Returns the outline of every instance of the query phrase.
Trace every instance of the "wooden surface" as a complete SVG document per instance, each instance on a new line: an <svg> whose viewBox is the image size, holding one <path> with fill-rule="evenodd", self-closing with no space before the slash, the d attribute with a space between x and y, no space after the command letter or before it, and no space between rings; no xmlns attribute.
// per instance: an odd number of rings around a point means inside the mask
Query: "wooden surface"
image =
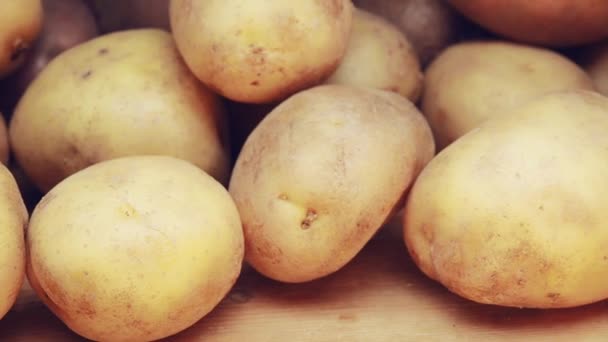
<svg viewBox="0 0 608 342"><path fill-rule="evenodd" d="M270 281L249 270L245 271L234 289L212 313L187 330L165 341L285 341L289 342L306 341L490 341L608 341L608 303L604 302L581 308L549 311L512 309L480 305L461 299L422 275L410 260L396 228L389 226L370 243L348 266L331 276L308 284L288 285ZM31 289L25 287L12 311L0 323L0 341L81 341L37 301Z"/></svg>

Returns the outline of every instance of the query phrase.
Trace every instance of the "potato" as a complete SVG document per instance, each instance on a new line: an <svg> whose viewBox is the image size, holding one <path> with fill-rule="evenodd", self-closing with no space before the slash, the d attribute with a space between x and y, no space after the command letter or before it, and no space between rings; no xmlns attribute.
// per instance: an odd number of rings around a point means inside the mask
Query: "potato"
<svg viewBox="0 0 608 342"><path fill-rule="evenodd" d="M23 93L32 80L48 63L52 59L65 50L95 37L99 34L93 15L87 5L81 0L42 0L44 12L44 20L41 32L38 37L21 68L15 75L13 84L17 89L19 96Z"/></svg>
<svg viewBox="0 0 608 342"><path fill-rule="evenodd" d="M267 103L279 101L300 90L319 84L333 73L345 54L352 26L353 6L350 0L303 0L281 1L253 0L244 2L239 0L170 0L170 18L173 35L180 51L189 67L198 78L216 92L234 101L249 103Z"/></svg>
<svg viewBox="0 0 608 342"><path fill-rule="evenodd" d="M608 37L608 27L606 23L608 19L608 1L602 0L564 0L542 1L516 0L507 1L501 0L448 0L448 2L467 17L488 29L507 38L521 42L557 47L563 47L590 43Z"/></svg>
<svg viewBox="0 0 608 342"><path fill-rule="evenodd" d="M14 304L24 280L26 257L24 235L28 220L28 214L15 181L9 170L4 165L0 165L0 216L2 219L0 226L0 265L0 318L1 320Z"/></svg>
<svg viewBox="0 0 608 342"><path fill-rule="evenodd" d="M9 134L16 159L33 182L44 192L72 173L100 161L128 155L157 154L173 156L192 162L222 182L227 182L229 174L229 151L222 105L217 96L205 87L194 77L180 58L170 34L158 29L136 29L104 35L72 48L54 58L32 83L19 102L9 126Z"/></svg>
<svg viewBox="0 0 608 342"><path fill-rule="evenodd" d="M169 31L170 27L168 10L169 4L169 0L125 0L119 1L97 0L87 0L93 10L102 33L106 33L137 28L157 28Z"/></svg>
<svg viewBox="0 0 608 342"><path fill-rule="evenodd" d="M503 41L470 41L452 45L441 54L426 70L424 87L421 107L433 130L438 149L442 149L489 118L494 117L529 100L554 91L577 89L594 90L593 84L589 76L577 65L565 57L551 50Z"/></svg>
<svg viewBox="0 0 608 342"><path fill-rule="evenodd" d="M444 0L354 0L354 4L358 7L384 17L397 26L412 44L423 66L425 66L445 48L457 39L461 24L459 19L450 6L446 4Z"/></svg>
<svg viewBox="0 0 608 342"><path fill-rule="evenodd" d="M43 11L40 0L2 0L0 3L0 78L4 77L15 70L23 61L24 52L28 50L33 41L37 38L42 26Z"/></svg>
<svg viewBox="0 0 608 342"><path fill-rule="evenodd" d="M421 91L423 77L417 55L407 40L397 28L383 18L365 11L357 9L354 13L352 29L347 51L338 68L325 83L332 84L341 84L374 88L396 92L414 102L418 100Z"/></svg>
<svg viewBox="0 0 608 342"><path fill-rule="evenodd" d="M322 85L297 93L283 102L264 118L247 139L236 162L228 189L239 210L245 235L247 262L265 276L283 282L293 283L310 281L330 274L340 269L356 255L381 226L401 206L403 197L411 182L434 154L434 145L431 131L422 115L410 101L394 93L375 89L340 85Z"/></svg>
<svg viewBox="0 0 608 342"><path fill-rule="evenodd" d="M130 156L102 162L71 175L46 194L33 212L27 235L28 262L27 275L32 287L43 301L70 329L88 339L99 341L152 341L174 334L192 325L212 310L230 290L239 274L243 258L243 235L237 209L225 188L211 177L190 163L173 157L161 156Z"/></svg>
<svg viewBox="0 0 608 342"><path fill-rule="evenodd" d="M608 202L599 190L608 187L608 134L608 99L594 92L581 90L572 90L549 94L533 100L511 111L509 115L489 120L439 153L420 174L411 191L404 213L404 237L410 254L422 271L454 292L476 302L514 307L551 308L579 306L608 298L608 275L606 247L608 243Z"/></svg>

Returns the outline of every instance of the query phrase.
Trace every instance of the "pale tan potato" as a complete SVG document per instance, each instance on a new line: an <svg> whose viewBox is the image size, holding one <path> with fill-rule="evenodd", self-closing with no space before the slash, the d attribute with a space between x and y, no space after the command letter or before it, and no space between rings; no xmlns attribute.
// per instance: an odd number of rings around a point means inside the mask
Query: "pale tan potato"
<svg viewBox="0 0 608 342"><path fill-rule="evenodd" d="M223 186L194 165L176 158L163 156L131 156L98 163L67 178L46 194L33 212L27 235L28 264L27 273L29 283L49 309L77 334L94 341L150 341L160 339L186 329L212 311L233 286L241 270L244 244L241 224L236 206Z"/></svg>
<svg viewBox="0 0 608 342"><path fill-rule="evenodd" d="M14 178L5 165L0 165L0 215L1 219L0 228L0 252L0 318L1 320L14 304L23 283L25 275L26 254L24 236L26 227L28 220L28 213L24 204L17 185Z"/></svg>
<svg viewBox="0 0 608 342"><path fill-rule="evenodd" d="M406 245L415 262L425 274L441 283L456 294L480 303L529 308L560 308L584 305L608 298L608 253L608 202L602 189L608 188L608 99L592 91L577 90L552 93L536 99L513 110L507 115L489 120L439 153L420 174L411 190L404 214L404 232Z"/></svg>
<svg viewBox="0 0 608 342"><path fill-rule="evenodd" d="M416 103L421 93L423 77L417 55L404 35L393 25L383 18L360 9L356 9L354 13L352 29L347 51L338 68L326 81L327 84L341 84L374 88L396 92Z"/></svg>
<svg viewBox="0 0 608 342"><path fill-rule="evenodd" d="M170 19L172 31L178 47L186 62L195 75L203 82L220 94L234 101L249 103L267 103L279 101L300 90L319 84L334 71L345 54L352 26L353 6L351 0L294 0L290 1L276 0L170 0Z"/></svg>
<svg viewBox="0 0 608 342"><path fill-rule="evenodd" d="M2 0L0 3L0 78L4 77L12 72L22 64L25 56L24 52L28 50L39 34L42 26L43 14L41 0Z"/></svg>
<svg viewBox="0 0 608 342"><path fill-rule="evenodd" d="M593 82L583 69L565 57L551 50L502 41L470 41L452 45L434 60L426 71L421 107L433 130L438 149L442 149L489 118L499 116L504 112L536 97L556 91L581 89L586 90L594 90Z"/></svg>
<svg viewBox="0 0 608 342"><path fill-rule="evenodd" d="M246 141L235 165L229 187L241 215L246 240L246 260L263 275L282 282L304 282L323 277L340 269L354 257L377 231L400 207L406 191L413 180L435 153L431 130L422 115L410 101L395 93L367 88L338 85L322 85L297 93L279 105L258 124Z"/></svg>
<svg viewBox="0 0 608 342"><path fill-rule="evenodd" d="M31 84L19 102L9 126L10 141L16 158L26 173L44 193L67 176L96 162L122 156L159 154L177 157L192 162L222 182L227 182L230 164L223 106L218 96L205 87L194 77L180 58L170 34L159 29L140 29L117 32L99 37L69 49L52 60Z"/></svg>

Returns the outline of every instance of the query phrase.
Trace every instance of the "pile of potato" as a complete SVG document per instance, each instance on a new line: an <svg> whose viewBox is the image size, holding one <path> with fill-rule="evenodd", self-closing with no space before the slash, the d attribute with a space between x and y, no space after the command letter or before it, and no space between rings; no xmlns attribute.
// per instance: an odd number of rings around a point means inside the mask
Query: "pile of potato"
<svg viewBox="0 0 608 342"><path fill-rule="evenodd" d="M559 308L579 306L608 299L608 204L601 191L608 188L608 44L608 4L601 1L391 0L242 1L230 0L89 1L83 0L4 0L0 4L0 246L0 318L11 309L25 278L48 308L78 335L97 341L151 341L182 332L213 310L233 287L245 262L266 277L285 283L308 282L337 272L354 258L387 221L402 214L404 244L420 271L455 293L475 302L512 307Z"/></svg>

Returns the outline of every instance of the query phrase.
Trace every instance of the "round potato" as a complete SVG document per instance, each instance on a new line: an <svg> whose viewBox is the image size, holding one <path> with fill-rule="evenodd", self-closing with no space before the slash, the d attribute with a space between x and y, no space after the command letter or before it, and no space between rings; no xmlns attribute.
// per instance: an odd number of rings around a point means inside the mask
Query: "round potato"
<svg viewBox="0 0 608 342"><path fill-rule="evenodd" d="M489 118L497 116L506 111L536 97L556 91L579 89L594 90L593 82L583 69L565 57L551 50L502 41L470 41L452 45L433 61L426 71L424 88L421 107L433 130L438 149L442 149Z"/></svg>
<svg viewBox="0 0 608 342"><path fill-rule="evenodd" d="M345 54L352 26L353 6L351 0L294 0L290 1L276 0L252 0L243 2L239 0L170 0L170 16L172 31L179 49L189 67L199 79L221 95L238 102L255 103L266 103L280 101L298 91L320 83L334 72Z"/></svg>
<svg viewBox="0 0 608 342"><path fill-rule="evenodd" d="M410 101L395 93L380 90L340 85L322 85L297 93L282 103L266 116L248 137L236 162L229 188L241 215L246 241L246 261L267 277L284 282L305 282L326 276L340 269L355 256L388 218L401 206L403 197L411 182L435 153L431 130L422 115Z"/></svg>
<svg viewBox="0 0 608 342"><path fill-rule="evenodd" d="M598 189L608 188L608 134L608 99L594 92L579 90L553 93L530 101L505 116L489 120L439 153L420 174L411 190L404 214L404 236L409 252L422 271L454 292L476 302L514 307L551 308L579 306L608 298L608 274L606 248L608 244L608 202Z"/></svg>
<svg viewBox="0 0 608 342"><path fill-rule="evenodd" d="M48 63L52 59L62 52L72 47L95 37L98 35L98 30L93 16L88 6L81 0L42 0L44 12L44 20L41 32L38 37L21 68L15 75L13 84L16 88L18 94L21 95L30 83L37 75Z"/></svg>
<svg viewBox="0 0 608 342"><path fill-rule="evenodd" d="M98 163L71 175L46 194L32 214L27 236L28 265L27 275L32 287L43 301L70 329L86 338L97 341L150 341L160 339L186 329L206 315L223 299L235 282L241 270L244 248L242 228L236 207L225 188L211 177L190 163L173 157L161 156L131 156Z"/></svg>
<svg viewBox="0 0 608 342"><path fill-rule="evenodd" d="M15 302L24 280L25 272L26 257L24 236L26 227L28 222L28 213L14 178L5 165L0 165L0 216L2 219L0 226L0 265L0 319L2 319Z"/></svg>
<svg viewBox="0 0 608 342"><path fill-rule="evenodd" d="M226 183L229 175L229 146L223 107L219 98L196 79L182 61L169 33L158 29L136 29L104 35L72 48L54 58L31 84L19 102L9 126L9 134L16 159L33 182L44 192L72 173L100 161L128 155L156 154L173 156L192 162L222 182Z"/></svg>
<svg viewBox="0 0 608 342"><path fill-rule="evenodd" d="M450 4L473 21L496 33L517 41L556 47L562 47L590 43L608 37L608 1L602 0L563 0L541 1L517 0L506 1L502 0L447 0Z"/></svg>
<svg viewBox="0 0 608 342"><path fill-rule="evenodd" d="M0 78L4 77L15 70L23 62L24 56L24 52L28 50L33 41L37 38L42 26L43 14L42 5L40 0L2 0L0 3Z"/></svg>
<svg viewBox="0 0 608 342"><path fill-rule="evenodd" d="M418 100L422 87L423 77L417 55L403 34L393 25L383 18L360 9L356 9L354 13L352 29L347 51L338 68L328 79L325 83L332 84L341 84L374 88L396 92L414 102Z"/></svg>

